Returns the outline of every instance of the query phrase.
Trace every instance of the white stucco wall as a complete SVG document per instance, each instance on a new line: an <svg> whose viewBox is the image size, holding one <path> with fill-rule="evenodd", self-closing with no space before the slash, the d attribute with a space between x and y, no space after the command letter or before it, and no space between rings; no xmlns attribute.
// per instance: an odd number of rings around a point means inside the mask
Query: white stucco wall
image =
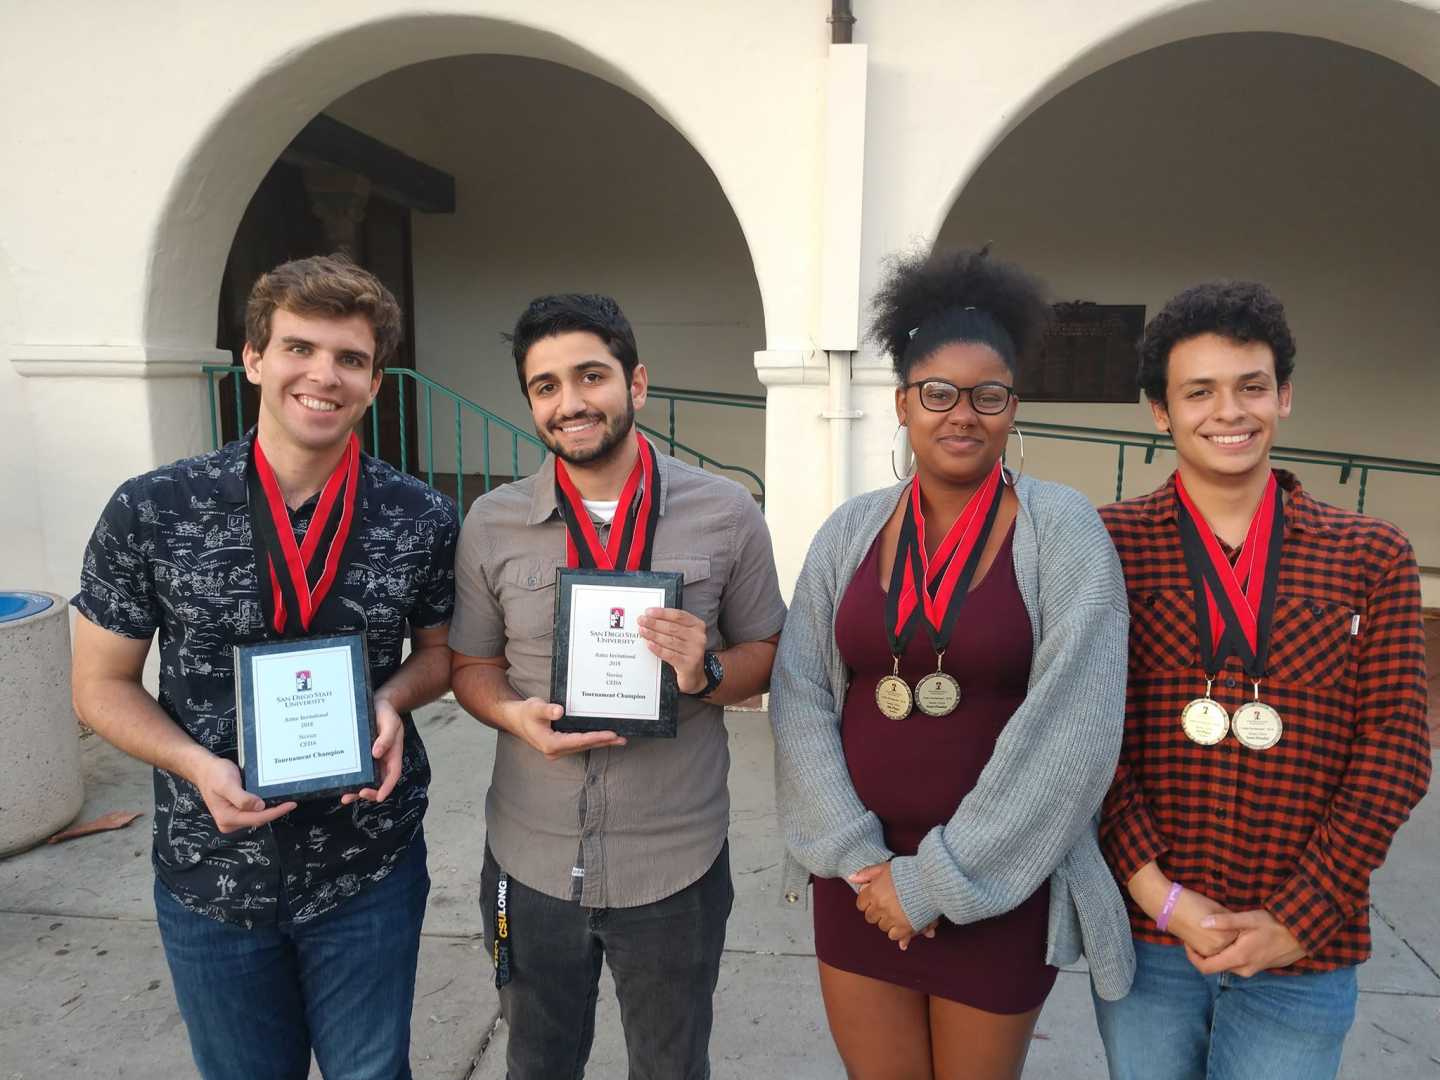
<svg viewBox="0 0 1440 1080"><path fill-rule="evenodd" d="M801 349L809 338L817 246L812 203L820 68L829 33L818 5L688 4L681 18L644 1L593 6L579 1L480 0L432 5L422 13L393 0L295 5L267 0L240 9L225 5L139 8L90 0L56 9L35 4L5 5L0 22L8 57L0 72L5 159L25 166L0 170L0 230L17 270L15 296L27 319L15 352L30 380L30 404L55 421L52 439L33 445L13 430L0 433L5 458L34 469L36 491L66 490L65 505L40 507L41 547L48 565L75 566L97 508L123 476L203 445L204 425L173 414L204 411L203 396L180 379L149 380L158 365L212 359L216 298L225 254L243 206L277 153L312 115L363 83L406 65L452 55L505 52L548 59L596 75L649 103L702 154L732 206L749 248L764 299L765 341ZM106 468L86 468L102 448Z"/></svg>
<svg viewBox="0 0 1440 1080"><path fill-rule="evenodd" d="M1433 194L1440 181L1440 87L1372 53L1311 38L1270 34L1239 34L1193 39L1141 54L1091 76L1044 105L994 151L967 186L940 233L941 246L995 242L997 252L1046 277L1058 298L1145 304L1150 318L1179 288L1225 275L1265 281L1283 299L1298 345L1295 410L1279 436L1282 444L1400 458L1440 460L1433 404L1440 399L1440 262L1440 216ZM1367 511L1390 517L1409 532L1424 564L1440 565L1440 478L1373 477L1367 491ZM1096 500L1114 498L1114 450L1030 440L1029 468L1080 486ZM1149 408L1137 405L1024 405L1026 419L1150 431ZM1301 478L1324 499L1354 508L1356 480L1341 488L1335 471L1300 465ZM1173 454L1162 455L1147 469L1133 451L1127 458L1126 495L1151 490L1174 466Z"/></svg>
<svg viewBox="0 0 1440 1080"><path fill-rule="evenodd" d="M52 581L45 571L41 539L39 494L35 475L30 416L26 406L25 381L8 361L9 345L22 336L13 274L0 246L0 434L0 479L0 551L5 555L0 570L0 589L50 589Z"/></svg>
<svg viewBox="0 0 1440 1080"><path fill-rule="evenodd" d="M413 219L417 368L530 431L532 427L508 345L502 340L529 298L548 292L604 292L616 297L632 322L652 383L759 395L752 354L764 347L764 314L749 250L729 203L704 160L676 130L633 94L570 68L517 56L467 56L415 65L368 83L327 108L327 113L455 176L457 212L441 215L414 214ZM761 413L682 404L677 411L677 438L730 462L764 470L764 419ZM436 451L442 469L454 467L453 417L446 413ZM478 468L481 428L467 424L465 456L468 471ZM496 433L491 448L502 471L509 469L509 436ZM657 403L646 410L642 421L664 430L667 416Z"/></svg>
<svg viewBox="0 0 1440 1080"><path fill-rule="evenodd" d="M0 7L0 155L0 230L21 322L7 350L24 375L26 410L37 422L0 428L0 457L39 504L39 562L57 591L68 591L94 514L119 478L202 445L207 419L195 379L149 377L209 358L221 268L242 209L277 153L315 112L386 72L441 57L478 53L516 54L560 63L612 83L654 108L703 159L733 211L749 252L763 307L765 348L756 363L772 393L766 453L771 518L784 581L791 581L809 536L827 508L824 355L816 353L824 181L821 152L827 3L735 0L727 5L620 0L601 6L574 0L447 0L419 12L397 0L325 0L299 5L263 0L246 5L127 5L80 0L60 7L26 2ZM910 241L932 242L959 192L1002 138L1059 91L1116 60L1189 36L1239 30L1272 30L1325 37L1383 54L1434 81L1440 77L1440 0L1098 0L1084 5L859 1L857 39L869 46L860 288L869 295L881 256ZM867 413L856 426L855 488L884 482L892 419L883 370L866 375L864 354L853 404Z"/></svg>
<svg viewBox="0 0 1440 1080"><path fill-rule="evenodd" d="M1316 36L1366 49L1401 63L1435 83L1440 76L1440 4L1432 0L1376 0L1316 3L1309 0L1200 0L1184 4L1104 0L1074 5L1034 4L988 5L959 12L938 0L914 3L866 5L856 33L871 49L864 240L865 295L872 293L883 256L907 245L933 243L956 200L995 147L1039 107L1089 74L1154 47L1196 36L1235 31L1274 31ZM884 452L894 428L893 409L881 387L862 397L868 414L862 426L861 486L875 486L891 476Z"/></svg>

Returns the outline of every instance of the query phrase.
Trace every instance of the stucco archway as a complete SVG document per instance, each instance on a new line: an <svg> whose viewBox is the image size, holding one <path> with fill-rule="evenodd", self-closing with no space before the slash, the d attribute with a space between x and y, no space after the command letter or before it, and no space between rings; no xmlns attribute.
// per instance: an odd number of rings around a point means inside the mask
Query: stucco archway
<svg viewBox="0 0 1440 1080"><path fill-rule="evenodd" d="M207 350L214 341L214 314L226 253L253 191L290 140L315 114L338 105L345 120L365 129L371 116L385 139L405 150L406 124L385 102L386 93L416 93L416 81L435 68L464 71L467 61L507 66L507 70L569 72L569 79L598 85L593 96L625 101L629 123L642 113L651 129L684 146L714 188L731 236L727 248L743 252L746 279L741 285L756 313L753 340L730 342L743 385L724 385L724 378L704 383L705 371L660 373L659 382L759 393L751 356L764 345L763 300L742 222L695 138L636 79L596 54L554 34L510 22L481 17L416 14L352 27L305 44L231 96L182 164L155 227L149 266L144 322L147 344L177 349ZM570 267L551 276L530 274L532 292L588 287L608 290L606 284ZM445 342L450 360L435 372L468 396L479 396L460 366L462 335L451 332ZM693 407L686 426L722 429L709 414ZM497 339L495 319L488 316L478 328L490 352ZM763 425L756 425L754 463L763 468ZM664 343L667 324L663 313L648 336ZM496 158L527 152L525 146L495 146ZM504 385L504 411L512 411L513 385ZM644 356L647 332L636 320ZM578 204L569 211L583 216L588 208ZM671 267L665 282L680 278ZM698 434L701 448L715 454Z"/></svg>
<svg viewBox="0 0 1440 1080"><path fill-rule="evenodd" d="M1440 92L1434 77L1376 51L1338 42L1333 35L1247 32L1190 36L1130 54L1068 85L1016 123L973 173L935 233L941 247L987 241L1049 280L1059 299L1145 305L1147 318L1173 293L1193 282L1221 277L1254 278L1270 283L1285 303L1299 343L1296 410L1281 432L1282 445L1426 461L1440 460L1429 404L1439 392L1430 301L1440 284L1432 253L1440 242L1440 219L1430 194L1440 177ZM1366 510L1395 520L1410 534L1423 565L1440 565L1440 524L1429 479L1380 474L1368 480ZM1043 443L1031 447L1032 468L1080 487L1099 502L1115 497L1115 449ZM1099 404L1091 397L1083 403L1025 404L1026 419L1147 432L1149 414L1141 404ZM1339 469L1301 468L1307 487L1338 506L1356 506L1357 482L1341 485ZM1164 453L1148 468L1131 455L1123 488L1128 496L1154 487L1174 464Z"/></svg>

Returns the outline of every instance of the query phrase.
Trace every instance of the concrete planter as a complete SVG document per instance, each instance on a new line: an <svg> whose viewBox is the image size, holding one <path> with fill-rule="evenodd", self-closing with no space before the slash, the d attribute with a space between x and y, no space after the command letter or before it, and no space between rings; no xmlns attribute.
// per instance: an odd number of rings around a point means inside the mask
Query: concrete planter
<svg viewBox="0 0 1440 1080"><path fill-rule="evenodd" d="M0 856L31 846L73 821L84 801L77 726L70 697L71 662L68 609L65 599L46 593L0 593L0 748Z"/></svg>

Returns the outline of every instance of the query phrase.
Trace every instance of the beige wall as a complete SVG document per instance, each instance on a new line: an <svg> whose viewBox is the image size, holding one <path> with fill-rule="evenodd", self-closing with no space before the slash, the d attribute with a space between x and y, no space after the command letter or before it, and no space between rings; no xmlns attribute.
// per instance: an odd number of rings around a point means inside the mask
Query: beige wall
<svg viewBox="0 0 1440 1080"><path fill-rule="evenodd" d="M0 249L0 431L8 434L0 444L0 531L0 589L61 588L64 582L52 580L44 571L40 533L40 501L30 447L32 442L30 417L26 407L25 382L8 361L9 344L21 339L13 277L4 255Z"/></svg>
<svg viewBox="0 0 1440 1080"><path fill-rule="evenodd" d="M1066 91L1036 112L995 150L967 186L940 233L940 245L994 241L997 252L1044 275L1059 298L1147 304L1147 317L1184 285L1219 276L1260 278L1285 301L1298 344L1294 416L1280 429L1282 444L1440 462L1440 431L1434 410L1440 398L1440 216L1433 195L1440 183L1440 88L1410 71L1367 52L1316 39L1272 34L1209 36L1166 46L1111 66ZM1373 478L1366 510L1396 520L1410 533L1423 562L1440 566L1440 479ZM1115 451L1030 440L1029 469L1074 483L1098 500L1113 497ZM1143 405L1035 405L1024 406L1026 419L1149 431L1151 418ZM1336 471L1305 466L1301 478L1323 498L1353 508L1356 480L1341 488ZM1171 454L1146 469L1132 451L1127 459L1126 496L1151 489L1174 467Z"/></svg>
<svg viewBox="0 0 1440 1080"><path fill-rule="evenodd" d="M529 56L587 73L645 102L705 160L743 232L764 308L763 349L755 361L772 393L765 456L775 496L769 510L783 582L789 582L832 496L826 358L820 350L821 252L837 240L827 216L826 133L848 121L865 125L859 292L868 296L882 256L907 243L932 243L952 204L993 149L1041 105L1088 75L1167 42L1234 30L1296 32L1372 50L1440 82L1440 0L1185 0L1093 0L1082 5L928 0L861 4L857 38L868 50L867 96L832 116L827 96L827 3L809 2L658 0L452 0L439 8L385 0L252 1L241 20L229 4L137 5L75 0L66 5L0 4L0 161L0 231L22 322L7 346L33 423L0 426L0 461L24 478L41 523L23 557L74 578L86 533L117 479L206 444L203 396L180 375L211 356L220 272L243 207L277 154L312 115L384 73L455 55ZM884 458L893 426L883 376L858 357L850 472L857 491L889 478ZM702 322L694 297L653 288L664 318L622 280L614 288L637 316L646 355L682 353L693 325L680 328L678 345L650 322ZM1351 175L1340 204L1364 220L1389 211L1362 194L1374 183L1394 202L1392 176ZM431 280L460 281L450 305L480 301L471 265L434 260L420 272ZM1315 282L1351 304L1373 301L1374 260L1337 285L1316 269ZM1163 294L1188 268L1153 268L1125 297ZM412 119L418 134L440 122L471 124L482 103L466 99L453 116ZM1143 199L1124 209L1148 236L1168 235ZM1324 141L1387 126L1365 110L1352 130L1325 132ZM1062 159L1050 167L1076 187L1087 182ZM711 280L690 265L668 285ZM677 211L658 197L661 223L673 223ZM1248 199L1236 209L1247 220L1260 214ZM1325 328L1317 323L1301 332L1312 344ZM684 235L670 237L663 250L684 250ZM1326 86L1313 99L1328 106L1336 95Z"/></svg>
<svg viewBox="0 0 1440 1080"><path fill-rule="evenodd" d="M559 65L512 56L466 56L407 67L356 89L325 111L456 177L456 213L414 216L417 368L529 431L533 428L503 339L528 299L547 292L592 291L614 295L632 322L651 380L660 385L760 394L752 355L764 345L764 315L749 251L732 210L710 169L683 137L639 98L586 74ZM676 415L678 440L763 474L764 414L683 404ZM448 471L454 461L453 413L445 413L436 457ZM481 429L470 421L464 446L467 471L479 462ZM667 416L658 402L647 408L643 421L665 431ZM509 438L496 434L491 449L508 472Z"/></svg>

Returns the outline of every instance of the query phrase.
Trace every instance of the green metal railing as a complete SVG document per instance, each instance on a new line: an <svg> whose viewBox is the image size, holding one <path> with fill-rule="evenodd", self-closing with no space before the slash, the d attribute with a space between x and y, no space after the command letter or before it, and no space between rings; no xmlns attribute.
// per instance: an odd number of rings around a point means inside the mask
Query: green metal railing
<svg viewBox="0 0 1440 1080"><path fill-rule="evenodd" d="M688 403L765 411L767 399L762 395L740 394L659 386L650 386L647 390L647 398L666 402L667 409L667 422L668 434L651 432L668 444L674 457L674 448L680 445L676 440L677 416L676 403Z"/></svg>
<svg viewBox="0 0 1440 1080"><path fill-rule="evenodd" d="M1367 486L1371 473L1383 473L1440 477L1440 463L1378 457L1366 455L1291 447L1275 446L1269 455L1273 461L1319 465L1339 469L1339 484L1347 484L1353 474L1358 473L1357 512L1364 512ZM1027 437L1116 447L1117 452L1115 498L1122 500L1127 449L1143 450L1143 463L1151 464L1157 451L1174 449L1173 440L1167 435L1159 433L1149 434L1118 430L1020 421L1016 426Z"/></svg>
<svg viewBox="0 0 1440 1080"><path fill-rule="evenodd" d="M402 472L411 472L406 384L411 384L424 453L422 462L421 447L414 448L414 474L423 475L432 488L435 484L436 397L441 398L440 410L453 410L455 463L456 501L462 517L465 511L464 421L467 415L478 417L481 425L481 478L484 493L493 489L495 475L491 438L509 436L510 468L507 481L527 474L545 460L546 448L538 438L440 383L410 369L392 368L386 372L398 398L398 461L394 462ZM242 398L244 367L206 364L203 369L206 373L213 443L218 447L221 441L220 409L217 378L231 377L235 386L233 414L237 432L245 430ZM372 407L359 429L368 452L381 457L380 412ZM535 453L535 464L530 469L521 470L521 446Z"/></svg>
<svg viewBox="0 0 1440 1080"><path fill-rule="evenodd" d="M411 369L392 368L387 371L387 383L393 383L398 400L398 461L393 462L404 472L412 472L407 405L407 383L417 412L421 447L414 448L414 471L434 487L435 467L436 397L441 398L440 410L454 410L456 500L462 516L466 507L464 496L464 421L467 416L478 417L481 427L481 479L485 493L494 487L492 436L509 437L510 469L507 480L526 475L544 461L546 447L539 439L468 398ZM721 461L676 439L675 404L681 402L764 410L765 397L652 386L650 397L668 401L668 434L642 424L640 428L666 446L672 456L690 455L700 467L731 471L750 479L763 507L765 487L760 476L748 468ZM244 370L241 366L205 365L213 445L219 447L222 437L219 379L230 378L234 383L233 416L237 433L245 430L243 403ZM372 408L359 430L368 452L381 457L381 430L379 410ZM521 446L536 453L534 467L521 471Z"/></svg>
<svg viewBox="0 0 1440 1080"><path fill-rule="evenodd" d="M637 426L647 434L666 444L669 448L671 456L679 457L677 452L692 455L701 468L712 467L742 474L753 481L756 489L751 493L756 495L763 510L765 498L765 489L763 481L756 473L746 467L721 462L683 443L677 441L672 435L668 436L652 428L637 421Z"/></svg>
<svg viewBox="0 0 1440 1080"><path fill-rule="evenodd" d="M748 477L754 484L754 492L763 508L765 500L765 486L762 477L747 467L724 463L677 440L677 402L764 411L766 407L765 396L658 386L650 386L647 390L647 399L665 402L667 415L667 430L663 432L644 424L637 425L645 432L666 445L671 456L691 455L702 469L709 466Z"/></svg>

